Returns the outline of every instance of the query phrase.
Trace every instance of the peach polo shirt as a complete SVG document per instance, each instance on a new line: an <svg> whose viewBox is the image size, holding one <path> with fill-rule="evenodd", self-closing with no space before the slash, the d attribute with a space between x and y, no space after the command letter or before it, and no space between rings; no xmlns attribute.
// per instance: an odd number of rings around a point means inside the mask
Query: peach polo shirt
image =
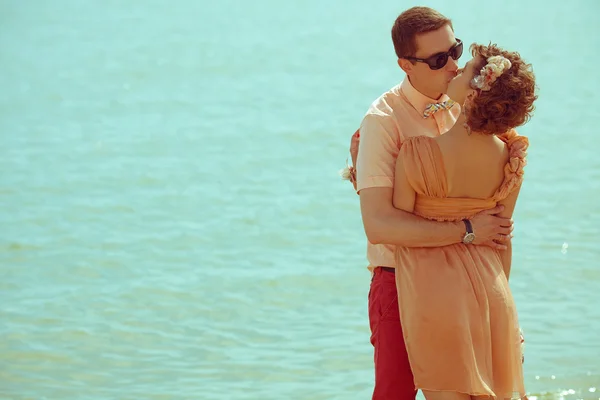
<svg viewBox="0 0 600 400"><path fill-rule="evenodd" d="M393 188L396 159L403 140L413 136L427 136L434 137L446 132L453 126L460 112L460 107L457 103L449 110L442 110L435 112L430 118L424 118L423 113L428 104L442 102L449 99L445 94L438 100L432 99L417 91L406 77L401 84L394 87L372 103L360 126L360 142L357 159L357 190L375 187L388 187ZM394 252L394 246L381 244L377 245L367 242L367 257L370 270L378 266L395 267Z"/></svg>

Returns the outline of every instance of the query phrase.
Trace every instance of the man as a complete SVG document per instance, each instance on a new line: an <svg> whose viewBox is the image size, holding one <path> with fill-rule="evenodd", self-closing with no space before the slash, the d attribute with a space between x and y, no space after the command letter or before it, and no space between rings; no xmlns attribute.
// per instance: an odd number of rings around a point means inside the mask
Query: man
<svg viewBox="0 0 600 400"><path fill-rule="evenodd" d="M431 247L449 245L462 242L489 246L501 249L506 247L501 243L511 239L512 221L494 216L501 211L501 207L480 213L467 223L430 221L394 208L392 203L395 163L402 141L409 137L419 135L436 136L446 132L455 122L460 112L460 105L451 103L445 93L448 83L458 72L457 60L462 55L462 42L455 38L451 21L435 10L425 7L414 7L399 15L392 29L392 38L399 66L407 74L402 83L385 93L372 104L363 120L359 130L352 136L351 155L356 169L350 168L350 177L360 197L361 211L365 232L368 240L367 256L373 276L369 296L369 316L375 364L375 384L373 399L414 399L416 394L400 321L395 276L394 246L417 247Z"/></svg>

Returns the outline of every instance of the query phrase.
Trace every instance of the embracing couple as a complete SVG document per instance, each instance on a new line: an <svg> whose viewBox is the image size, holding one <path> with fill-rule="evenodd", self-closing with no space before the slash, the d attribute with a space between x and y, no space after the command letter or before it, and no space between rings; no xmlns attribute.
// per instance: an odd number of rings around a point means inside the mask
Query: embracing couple
<svg viewBox="0 0 600 400"><path fill-rule="evenodd" d="M511 266L512 215L522 183L528 140L513 129L529 120L536 97L534 75L530 67L517 53L504 50L494 45L473 44L469 48L472 57L462 69L457 66L465 45L455 36L452 22L434 9L415 6L398 16L392 29L392 38L399 66L407 74L403 82L381 96L373 103L352 139L350 149L354 167L348 167L345 175L354 185L360 197L361 213L368 242L367 255L372 276L369 298L369 316L375 364L374 400L413 400L420 389L428 400L525 399L522 365L521 338L516 308L508 283Z"/></svg>

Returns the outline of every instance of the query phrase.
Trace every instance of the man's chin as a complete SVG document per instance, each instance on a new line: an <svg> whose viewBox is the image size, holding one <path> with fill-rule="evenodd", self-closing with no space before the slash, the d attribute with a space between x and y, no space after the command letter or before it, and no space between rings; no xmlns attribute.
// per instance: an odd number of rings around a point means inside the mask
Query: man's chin
<svg viewBox="0 0 600 400"><path fill-rule="evenodd" d="M441 85L439 91L444 94L448 91L448 88L449 86L447 82L445 85Z"/></svg>

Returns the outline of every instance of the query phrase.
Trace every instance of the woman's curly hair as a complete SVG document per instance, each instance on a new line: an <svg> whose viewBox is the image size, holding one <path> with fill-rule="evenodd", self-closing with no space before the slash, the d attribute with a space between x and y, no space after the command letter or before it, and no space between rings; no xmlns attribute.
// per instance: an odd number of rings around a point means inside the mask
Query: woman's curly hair
<svg viewBox="0 0 600 400"><path fill-rule="evenodd" d="M535 77L530 64L525 63L517 52L508 52L493 44L485 45L473 44L469 47L473 57L480 56L480 63L476 64L474 69L475 77L486 64L489 57L500 55L506 57L512 64L511 68L503 73L491 86L490 91L482 91L477 89L477 95L467 102L465 111L466 117L466 123L472 131L488 134L501 134L524 124L529 120L534 109L533 103L537 99Z"/></svg>

